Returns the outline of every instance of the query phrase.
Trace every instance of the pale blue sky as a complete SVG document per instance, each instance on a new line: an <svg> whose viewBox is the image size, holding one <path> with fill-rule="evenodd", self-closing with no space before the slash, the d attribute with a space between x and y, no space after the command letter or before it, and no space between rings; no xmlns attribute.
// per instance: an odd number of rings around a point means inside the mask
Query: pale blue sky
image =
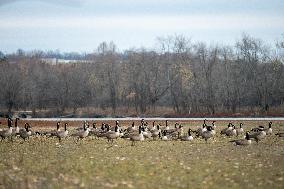
<svg viewBox="0 0 284 189"><path fill-rule="evenodd" d="M192 41L203 41L208 43L233 44L236 40L240 38L243 32L247 33L255 37L260 38L269 43L274 43L284 32L284 0L155 0L45 0L0 0L0 50L7 53L12 52L19 48L26 50L38 49L45 50L50 49L64 51L90 52L96 49L99 43L103 41L114 41L121 51L133 47L142 47L153 48L158 37L176 34L181 34L192 39Z"/></svg>

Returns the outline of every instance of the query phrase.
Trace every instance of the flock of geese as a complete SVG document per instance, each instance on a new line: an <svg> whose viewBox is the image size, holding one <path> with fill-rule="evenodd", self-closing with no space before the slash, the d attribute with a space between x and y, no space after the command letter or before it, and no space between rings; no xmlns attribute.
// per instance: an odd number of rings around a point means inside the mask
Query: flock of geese
<svg viewBox="0 0 284 189"><path fill-rule="evenodd" d="M14 137L20 137L25 141L34 135L49 137L57 137L60 143L65 138L70 137L76 137L78 140L83 139L89 136L93 136L97 138L105 138L109 142L113 143L114 139L123 138L132 141L132 145L135 145L135 142L147 139L167 141L177 140L186 141L193 141L195 137L204 139L206 143L210 139L215 137L217 128L216 123L214 120L210 126L205 118L203 125L195 130L190 129L186 132L181 124L177 123L171 128L168 123L168 121L166 121L164 126L153 121L152 125L149 125L143 118L138 128L133 121L132 126L126 127L120 126L119 121L116 121L114 126L104 123L98 128L95 122L90 127L90 123L86 121L83 122L83 126L75 129L71 134L67 128L69 123L64 123L64 129L61 129L61 122L57 122L56 130L46 131L33 131L31 126L29 123L25 123L24 128L19 128L18 123L19 117L13 121L10 117L7 120L8 129L0 129L0 133L1 141L9 137L12 142ZM245 132L242 122L237 129L233 123L229 123L227 127L221 130L220 135L227 137L231 137L236 139L229 141L237 145L250 145L254 139L257 143L269 135L272 135L272 122L269 122L268 127L260 126L253 128L249 131ZM284 131L274 134L280 137L284 137Z"/></svg>

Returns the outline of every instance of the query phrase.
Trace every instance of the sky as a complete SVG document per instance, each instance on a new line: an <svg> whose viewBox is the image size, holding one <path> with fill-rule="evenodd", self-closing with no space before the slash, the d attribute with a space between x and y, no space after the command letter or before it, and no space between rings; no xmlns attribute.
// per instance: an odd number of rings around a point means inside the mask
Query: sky
<svg viewBox="0 0 284 189"><path fill-rule="evenodd" d="M232 45L241 38L242 34L246 33L256 38L260 38L264 41L272 44L284 34L284 0L0 0L0 51L7 53L13 52L20 48L26 50L40 49L41 50L59 50L62 52L93 52L101 42L105 41L109 42L112 41L118 46L119 50L124 50L136 47L155 48L157 41L157 37L165 37L171 35L183 35L194 42L201 41L211 44Z"/></svg>

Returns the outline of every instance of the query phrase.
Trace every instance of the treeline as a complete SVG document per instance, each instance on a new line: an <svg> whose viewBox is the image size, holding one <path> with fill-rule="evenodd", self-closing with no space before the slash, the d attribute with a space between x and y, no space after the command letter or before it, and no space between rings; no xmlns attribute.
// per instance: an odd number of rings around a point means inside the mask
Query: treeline
<svg viewBox="0 0 284 189"><path fill-rule="evenodd" d="M171 107L177 115L206 113L204 114L215 114L220 112L235 113L247 109L252 109L256 107L264 111L268 111L270 107L283 107L284 97L284 43L280 41L273 46L269 46L261 40L244 34L241 39L233 46L209 46L204 43L193 43L183 36L173 36L157 39L159 46L156 50L142 49L135 49L119 52L115 44L102 42L94 53L78 55L79 59L88 60L88 63L75 63L51 65L43 61L42 57L51 57L50 53L40 51L26 52L20 50L13 54L6 54L0 53L0 103L1 109L10 112L14 110L31 110L35 113L38 109L56 109L58 114L63 114L66 109L72 109L75 114L78 108L86 107L111 108L114 115L120 114L118 108L123 107L135 110L135 114L144 114L149 110L154 111L160 107Z"/></svg>

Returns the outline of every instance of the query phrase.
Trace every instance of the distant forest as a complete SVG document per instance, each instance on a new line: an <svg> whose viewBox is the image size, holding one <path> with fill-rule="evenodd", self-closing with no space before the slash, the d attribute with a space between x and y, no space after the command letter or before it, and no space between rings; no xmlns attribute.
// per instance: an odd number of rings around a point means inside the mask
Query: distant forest
<svg viewBox="0 0 284 189"><path fill-rule="evenodd" d="M189 39L181 35L177 35L157 38L157 49L149 49L143 48L126 50L121 53L113 42L102 42L93 53L61 53L57 51L44 51L36 50L27 52L19 49L16 53L6 54L0 53L0 112L10 112L22 110L31 110L36 117L39 111L53 111L53 116L65 115L68 111L76 114L79 109L86 109L93 108L97 110L110 110L112 115L147 115L151 114L164 115L163 109L167 109L173 115L179 116L227 114L236 115L245 112L257 112L261 114L268 113L272 110L276 113L284 113L284 41L283 37L273 45L269 45L262 41L244 33L240 40L236 41L235 45L230 46L218 45L211 45L201 42L193 42ZM51 64L44 60L48 58L79 60L77 63L63 63Z"/></svg>

